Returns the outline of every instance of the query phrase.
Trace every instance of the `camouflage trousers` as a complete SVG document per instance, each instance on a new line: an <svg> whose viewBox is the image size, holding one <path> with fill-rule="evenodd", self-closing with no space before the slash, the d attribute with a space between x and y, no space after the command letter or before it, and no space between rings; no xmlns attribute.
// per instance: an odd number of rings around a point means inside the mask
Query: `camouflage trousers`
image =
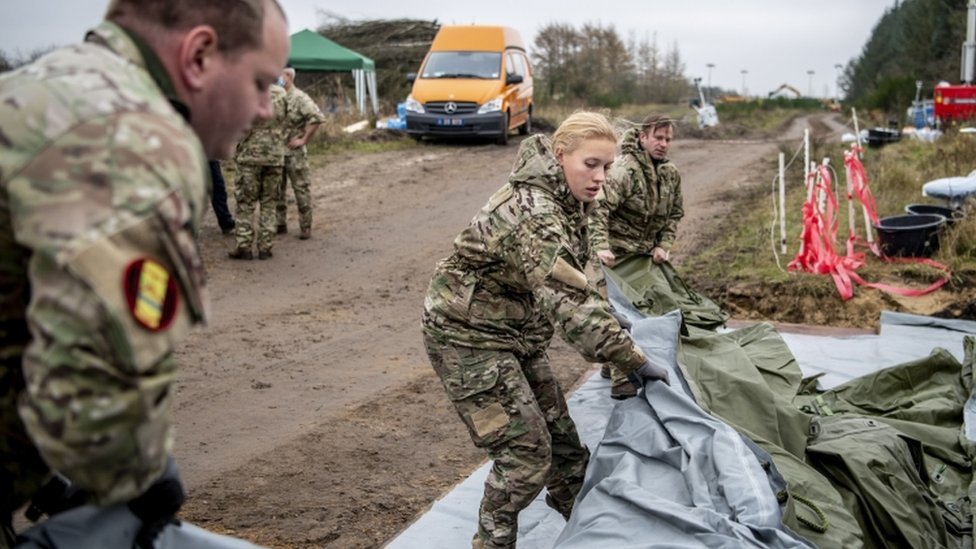
<svg viewBox="0 0 976 549"><path fill-rule="evenodd" d="M545 351L529 356L520 356L508 351L465 348L437 341L425 334L425 344L432 365L460 417L467 427L472 440L477 447L486 449L494 463L486 481L479 512L479 527L472 546L490 549L514 549L518 530L518 513L533 501L543 488L547 489L546 503L568 519L584 478L590 452L582 444L568 410L562 390L553 374Z"/></svg>
<svg viewBox="0 0 976 549"><path fill-rule="evenodd" d="M283 176L282 166L262 166L241 164L237 166L235 186L236 214L235 234L238 248L250 250L255 238L253 219L256 207L260 207L257 235L257 247L259 251L270 251L273 247L276 231L275 220L275 211L278 189Z"/></svg>
<svg viewBox="0 0 976 549"><path fill-rule="evenodd" d="M287 224L287 185L290 181L294 193L299 216L299 228L303 230L310 229L312 222L312 207L309 174L309 170L306 152L285 156L285 177L280 182L276 209L278 226L283 226Z"/></svg>

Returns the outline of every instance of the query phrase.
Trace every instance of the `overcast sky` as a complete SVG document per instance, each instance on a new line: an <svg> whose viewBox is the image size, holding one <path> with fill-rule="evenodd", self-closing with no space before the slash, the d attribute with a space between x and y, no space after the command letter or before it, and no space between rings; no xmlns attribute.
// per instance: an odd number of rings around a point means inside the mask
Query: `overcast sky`
<svg viewBox="0 0 976 549"><path fill-rule="evenodd" d="M884 11L894 5L897 0L668 0L606 0L599 2L576 0L497 0L493 2L442 2L390 0L357 0L338 2L319 0L280 0L289 18L291 32L319 26L323 10L354 20L398 18L435 19L443 24L489 24L513 26L520 31L530 51L537 30L551 22L572 24L576 29L586 22L613 25L625 41L633 33L639 39L656 37L660 49L670 49L676 42L689 78L701 77L705 83L742 92L743 79L749 95L764 95L784 83L816 96L834 96L838 71L834 65L845 65L859 54ZM107 0L0 0L0 51L26 54L38 48L75 42L103 16Z"/></svg>

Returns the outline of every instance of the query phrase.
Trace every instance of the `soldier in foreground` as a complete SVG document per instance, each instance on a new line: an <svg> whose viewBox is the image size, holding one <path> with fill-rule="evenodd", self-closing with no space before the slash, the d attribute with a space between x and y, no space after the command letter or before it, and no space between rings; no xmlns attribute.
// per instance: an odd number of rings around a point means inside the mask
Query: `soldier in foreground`
<svg viewBox="0 0 976 549"><path fill-rule="evenodd" d="M141 519L140 544L147 545L183 504L183 490L172 460L171 406L176 367L172 347L195 325L207 320L208 299L195 235L207 206L207 158L226 158L249 125L272 114L268 89L280 73L288 54L287 26L282 8L273 0L113 0L105 21L89 32L83 44L60 49L0 79L0 303L0 548L15 542L11 516L59 473L77 490L73 503L125 505Z"/></svg>
<svg viewBox="0 0 976 549"><path fill-rule="evenodd" d="M280 186L283 182L286 149L287 114L286 91L281 87L273 84L271 91L273 114L272 118L256 124L238 144L234 158L236 166L235 193L236 207L235 233L236 247L227 254L233 259L246 260L253 259L253 246L256 239L259 260L271 259L275 236L276 205ZM255 209L259 209L257 230L254 225Z"/></svg>
<svg viewBox="0 0 976 549"><path fill-rule="evenodd" d="M300 239L304 240L311 237L312 214L312 203L306 145L325 119L320 109L308 95L294 85L295 69L287 66L282 76L284 87L287 92L287 124L288 130L285 160L285 176L281 181L277 204L277 234L287 233L287 185L290 181L295 196L299 217Z"/></svg>
<svg viewBox="0 0 976 549"><path fill-rule="evenodd" d="M649 362L611 314L607 303L588 282L582 270L589 256L585 218L604 182L615 152L616 134L605 116L581 111L570 116L549 139L541 134L524 139L508 183L497 191L454 242L454 253L439 263L426 294L423 327L426 349L434 369L476 446L487 450L493 462L479 511L479 527L472 544L474 548L515 548L518 514L546 487L546 503L568 518L583 480L589 453L579 438L562 391L550 367L547 350L555 331L590 361L611 361L624 371L646 380L667 380L667 371Z"/></svg>
<svg viewBox="0 0 976 549"><path fill-rule="evenodd" d="M602 264L611 267L625 254L638 254L649 255L654 263L661 263L668 260L676 237L678 223L684 215L680 174L668 157L675 126L672 118L659 114L651 114L645 118L640 127L627 130L621 141L621 154L608 175L603 197L597 200L595 209L590 217L590 241L593 252ZM606 363L600 372L611 379L611 396L617 400L636 396L636 390L621 371Z"/></svg>

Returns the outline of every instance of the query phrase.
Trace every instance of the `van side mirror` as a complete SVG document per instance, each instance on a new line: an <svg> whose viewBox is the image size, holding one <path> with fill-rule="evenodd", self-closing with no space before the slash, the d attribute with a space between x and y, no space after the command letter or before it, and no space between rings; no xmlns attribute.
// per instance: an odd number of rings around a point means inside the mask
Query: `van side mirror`
<svg viewBox="0 0 976 549"><path fill-rule="evenodd" d="M417 74L418 73L412 72L408 72L406 75L406 80L411 83L412 83L416 80Z"/></svg>
<svg viewBox="0 0 976 549"><path fill-rule="evenodd" d="M518 74L508 74L506 78L506 85L515 84L519 84L523 82L523 76Z"/></svg>

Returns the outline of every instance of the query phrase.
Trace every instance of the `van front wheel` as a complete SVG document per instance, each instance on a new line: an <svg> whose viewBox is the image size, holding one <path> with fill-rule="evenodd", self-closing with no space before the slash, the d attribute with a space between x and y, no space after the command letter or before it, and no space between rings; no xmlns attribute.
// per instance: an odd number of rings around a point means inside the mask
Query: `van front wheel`
<svg viewBox="0 0 976 549"><path fill-rule="evenodd" d="M531 108L528 112L527 117L525 123L518 128L518 133L521 135L529 135L532 131L532 113Z"/></svg>
<svg viewBox="0 0 976 549"><path fill-rule="evenodd" d="M496 140L496 144L503 146L507 145L510 130L509 126L510 122L510 115L506 112L503 122L502 127L501 133Z"/></svg>

